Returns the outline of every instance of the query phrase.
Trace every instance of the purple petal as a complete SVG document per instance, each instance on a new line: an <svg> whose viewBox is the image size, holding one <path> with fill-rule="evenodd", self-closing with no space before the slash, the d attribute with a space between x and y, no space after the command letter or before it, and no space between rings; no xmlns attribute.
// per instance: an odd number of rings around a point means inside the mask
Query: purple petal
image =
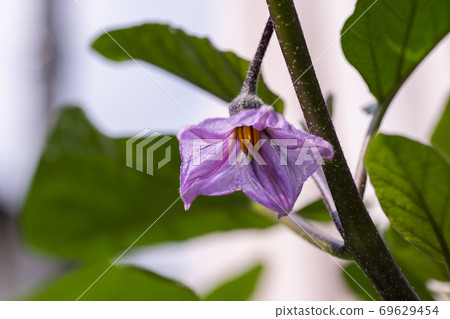
<svg viewBox="0 0 450 319"><path fill-rule="evenodd" d="M330 160L333 155L333 147L321 138L297 129L287 122L281 114L277 113L269 106L263 106L257 110L246 110L226 119L210 119L202 122L198 125L189 127L181 131L178 136L182 161L180 179L180 191L187 210L197 195L220 195L227 194L240 189L255 201L279 213L279 218L289 213L300 193L304 183L321 165L320 159ZM242 126L252 126L261 132L261 141L266 140L261 148L249 162L235 140L234 128ZM202 147L200 153L193 150L193 140Z"/></svg>
<svg viewBox="0 0 450 319"><path fill-rule="evenodd" d="M274 211L278 212L279 219L291 211L302 189L304 183L320 166L319 162L315 159L312 153L308 150L303 154L301 147L291 148L286 148L287 157L283 158L282 153L279 146L271 145L270 141L266 141L258 152L267 164L263 165L253 159L248 166L239 166L240 170L239 179L239 188L252 199ZM298 159L304 155L306 155L301 165L297 165ZM269 139L268 135L264 132L261 132L261 139ZM303 145L304 140L299 138L298 143Z"/></svg>
<svg viewBox="0 0 450 319"><path fill-rule="evenodd" d="M259 163L254 159L246 166L240 164L239 184L239 188L248 196L257 202L282 215L285 215L290 212L301 190L303 184L303 180L296 180L294 165L288 165L284 166L280 165L280 152L271 145L270 141L266 141L262 146L259 152L266 165ZM268 139L268 135L261 131L261 140Z"/></svg>
<svg viewBox="0 0 450 319"><path fill-rule="evenodd" d="M237 185L235 181L235 167L229 164L229 157L234 155L237 149L236 141L233 135L233 131L229 132L218 132L218 130L212 131L197 126L182 131L178 136L180 143L180 151L182 159L180 178L180 190L181 196L187 210L195 198L199 195L209 195L213 196L229 194L237 190Z"/></svg>
<svg viewBox="0 0 450 319"><path fill-rule="evenodd" d="M313 144L320 153L324 160L331 160L334 154L333 151L333 147L327 142L320 137L310 134L302 130L296 128L285 120L285 119L281 114L274 111L272 107L265 106L265 109L262 108L258 111L264 112L264 116L262 116L252 124L256 129L261 130L267 128L267 132L270 134L269 138L276 139L281 141L285 139L297 139L297 145L295 148L303 146L307 140L309 145Z"/></svg>

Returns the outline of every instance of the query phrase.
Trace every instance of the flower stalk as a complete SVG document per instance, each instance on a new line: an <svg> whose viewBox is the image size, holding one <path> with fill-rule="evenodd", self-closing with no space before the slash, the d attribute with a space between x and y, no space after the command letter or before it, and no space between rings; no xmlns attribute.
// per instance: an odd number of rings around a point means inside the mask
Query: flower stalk
<svg viewBox="0 0 450 319"><path fill-rule="evenodd" d="M241 93L248 94L256 95L257 83L261 67L262 62L273 32L273 23L271 18L269 17L262 35L261 39L254 57L248 70L247 75L242 87Z"/></svg>
<svg viewBox="0 0 450 319"><path fill-rule="evenodd" d="M291 214L279 220L279 223L283 224L289 228L312 245L320 249L333 256L346 260L351 260L352 256L347 250L343 242L333 239L308 223L298 215L291 213ZM267 218L276 222L276 218L272 212L263 208L257 211Z"/></svg>
<svg viewBox="0 0 450 319"><path fill-rule="evenodd" d="M392 99L387 99L389 100L385 103L378 105L373 115L371 122L364 138L359 157L355 177L355 182L362 198L364 195L367 178L367 171L364 163L364 159L367 152L369 143L376 134L377 133L387 109L391 100Z"/></svg>
<svg viewBox="0 0 450 319"><path fill-rule="evenodd" d="M354 260L358 264L374 285L377 290L385 300L418 300L418 297L396 264L385 245L370 217L354 182L327 109L311 60L294 4L292 0L267 0L268 5L275 29L289 72L309 130L313 134L321 137L332 144L335 154L332 161L324 163L324 172L337 209L340 221L343 229L345 245L352 255Z"/></svg>
<svg viewBox="0 0 450 319"><path fill-rule="evenodd" d="M257 96L257 85L261 67L264 56L274 30L273 27L273 23L270 17L269 17L264 30L256 52L248 71L239 95L229 104L229 111L230 115L234 115L244 110L253 109L259 109L263 105L263 101Z"/></svg>

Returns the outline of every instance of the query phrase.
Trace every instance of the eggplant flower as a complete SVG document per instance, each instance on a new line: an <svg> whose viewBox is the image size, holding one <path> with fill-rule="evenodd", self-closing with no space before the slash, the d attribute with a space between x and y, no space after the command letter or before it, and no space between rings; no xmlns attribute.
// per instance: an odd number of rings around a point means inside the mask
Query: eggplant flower
<svg viewBox="0 0 450 319"><path fill-rule="evenodd" d="M304 183L321 165L324 159L329 161L333 156L333 147L321 138L295 128L270 106L265 105L256 95L257 83L262 61L273 31L273 22L269 18L239 95L229 105L230 118L222 118L208 119L195 126L190 126L181 130L177 136L180 143L180 151L182 160L180 178L180 192L186 211L198 195L218 196L227 194L240 190L255 201L278 213L278 218L288 214L291 210L302 189Z"/></svg>
<svg viewBox="0 0 450 319"><path fill-rule="evenodd" d="M246 108L240 102L241 110L237 111L230 107L231 117L208 119L194 126L190 126L181 130L178 135L182 160L180 178L180 192L186 211L198 195L218 196L240 190L255 201L278 213L278 218L288 214L291 210L302 189L304 182L320 167L324 160L330 160L333 156L333 147L321 138L295 128L270 106L265 105Z"/></svg>

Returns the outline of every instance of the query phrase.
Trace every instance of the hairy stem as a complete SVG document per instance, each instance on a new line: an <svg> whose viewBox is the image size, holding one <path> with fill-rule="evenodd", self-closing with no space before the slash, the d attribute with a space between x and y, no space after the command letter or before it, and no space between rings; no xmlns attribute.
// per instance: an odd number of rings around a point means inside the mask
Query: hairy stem
<svg viewBox="0 0 450 319"><path fill-rule="evenodd" d="M333 160L324 164L324 172L337 209L344 233L344 243L356 262L366 274L382 297L386 300L418 300L417 296L396 264L385 245L368 213L352 177L331 120L318 82L315 74L293 0L267 0L268 5L275 29L294 87L310 132L325 139L333 145L335 154Z"/></svg>
<svg viewBox="0 0 450 319"><path fill-rule="evenodd" d="M251 94L256 95L257 84L258 78L260 72L262 61L271 38L273 31L273 23L271 18L269 17L262 35L261 39L254 57L249 68L248 72L241 91L243 93Z"/></svg>

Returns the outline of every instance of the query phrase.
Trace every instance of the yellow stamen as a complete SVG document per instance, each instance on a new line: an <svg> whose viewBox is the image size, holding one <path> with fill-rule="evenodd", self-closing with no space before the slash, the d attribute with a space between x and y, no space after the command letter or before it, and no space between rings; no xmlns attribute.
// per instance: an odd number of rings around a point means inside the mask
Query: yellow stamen
<svg viewBox="0 0 450 319"><path fill-rule="evenodd" d="M252 139L253 137L252 141L253 145L256 145L260 139L260 131L257 130L252 127Z"/></svg>
<svg viewBox="0 0 450 319"><path fill-rule="evenodd" d="M243 135L243 131L242 127L240 127L236 128L236 129L240 146L243 152L246 154L248 153L248 149L245 146L243 140L244 139Z"/></svg>
<svg viewBox="0 0 450 319"><path fill-rule="evenodd" d="M253 146L257 144L260 138L260 131L259 131L255 129L251 126L242 126L244 127L240 127L236 128L237 136L238 139L240 143L240 146L243 152L247 155L248 153L248 148L247 148L245 143L249 143ZM244 140L246 140L245 142L244 144Z"/></svg>
<svg viewBox="0 0 450 319"><path fill-rule="evenodd" d="M241 129L243 129L243 133L244 139L248 141L250 144L252 141L251 127L247 126L245 126Z"/></svg>

